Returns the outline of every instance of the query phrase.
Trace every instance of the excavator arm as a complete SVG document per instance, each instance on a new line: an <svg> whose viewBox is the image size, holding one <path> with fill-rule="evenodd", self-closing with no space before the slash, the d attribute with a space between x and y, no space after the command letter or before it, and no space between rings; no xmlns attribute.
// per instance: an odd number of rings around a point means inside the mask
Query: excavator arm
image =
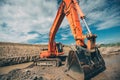
<svg viewBox="0 0 120 80"><path fill-rule="evenodd" d="M83 34L82 30L82 26L81 26L79 17L78 12L79 11L81 19L82 17L83 19L84 15L81 10L81 9L76 7L79 7L76 5L78 5L76 1L77 0L64 0L64 1L66 4L66 6L64 11L69 22L72 33L76 42L76 45L83 46L85 46L84 40L85 36Z"/></svg>
<svg viewBox="0 0 120 80"><path fill-rule="evenodd" d="M61 3L57 13L56 17L50 30L49 37L48 51L48 52L53 53L55 53L55 55L58 55L56 51L56 42L54 41L56 33L57 32L59 28L61 23L63 20L65 16L64 11L63 13L64 7L64 3Z"/></svg>
<svg viewBox="0 0 120 80"><path fill-rule="evenodd" d="M61 23L63 20L65 16L65 13L63 12L64 10L64 3L63 2L61 3L59 8L55 19L49 33L49 40L48 47L48 51L45 51L41 52L40 56L41 58L46 57L50 57L52 55L58 56L58 54L56 46L56 42L54 41L56 33L57 32L59 28ZM59 54L60 54L60 53L59 52ZM61 54L62 54L62 53L61 52Z"/></svg>
<svg viewBox="0 0 120 80"><path fill-rule="evenodd" d="M66 6L65 12L66 14L66 16L70 24L70 27L76 42L76 45L80 46L85 47L89 50L93 49L95 46L95 41L96 35L91 33L91 32L85 20L85 16L80 7L79 6L78 2L76 1L78 0L74 0L70 1L72 0L64 0L65 3L68 3ZM86 34L85 36L82 31L82 27L80 23L80 20L81 19L83 22L84 23L86 28L88 32L87 36ZM87 46L84 42L84 39L87 38L88 42L87 41ZM80 19L79 20L79 15L80 17ZM67 2L69 1L69 3Z"/></svg>

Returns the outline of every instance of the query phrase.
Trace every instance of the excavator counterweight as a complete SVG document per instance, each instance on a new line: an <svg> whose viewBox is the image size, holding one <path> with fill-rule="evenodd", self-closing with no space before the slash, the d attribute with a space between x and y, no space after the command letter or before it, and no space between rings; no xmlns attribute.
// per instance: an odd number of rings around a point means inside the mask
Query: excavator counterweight
<svg viewBox="0 0 120 80"><path fill-rule="evenodd" d="M64 54L65 54L63 49L63 45L60 43L56 43L55 40L55 36L64 18L65 17L66 17L70 25L70 28L72 32L74 38L76 42L76 44L69 47L72 49L70 50L66 59L66 64L65 62L66 70L66 74L73 77L75 80L79 80L90 79L92 77L105 70L105 63L97 47L96 46L95 41L96 43L96 38L97 36L91 32L85 20L85 16L82 11L78 4L77 0L62 0L62 1L59 8L56 16L52 26L50 30L49 37L48 50L42 51L40 54L40 59L35 62L37 64L35 65L46 66L44 65L51 66L60 66L62 60L61 60L60 56ZM80 18L84 23L88 32L87 36L86 34L85 36L82 31L82 27L80 23ZM87 39L87 44L85 43L84 39Z"/></svg>

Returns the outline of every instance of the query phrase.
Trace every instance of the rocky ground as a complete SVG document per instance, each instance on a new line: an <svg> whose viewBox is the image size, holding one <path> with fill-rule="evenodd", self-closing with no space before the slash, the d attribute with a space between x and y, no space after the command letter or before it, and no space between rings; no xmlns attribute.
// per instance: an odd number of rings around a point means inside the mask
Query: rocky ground
<svg viewBox="0 0 120 80"><path fill-rule="evenodd" d="M8 67L0 67L0 70L2 70L0 74L0 80L75 80L75 79L68 75L66 71L65 73L65 69L66 69L64 65L60 67L46 67L34 66L30 66L31 64L24 63L26 64L23 64L27 66L23 66L23 65L18 65L19 67L14 66L9 66L13 68L8 71L7 72ZM119 46L115 46L113 47L103 47L99 48L105 61L106 65L106 70L98 75L92 78L91 80L120 80L120 67L119 69L120 63L119 65L120 61L120 48ZM68 47L67 47L65 49L64 47L66 54L69 49ZM4 73L5 71L3 70L6 70L6 73ZM21 66L23 67L21 67L19 66ZM76 75L75 77L77 77Z"/></svg>
<svg viewBox="0 0 120 80"><path fill-rule="evenodd" d="M21 69L15 69L6 74L0 76L0 79L3 80L75 80L75 79L68 75L67 74L65 71L65 66L57 67L45 67L35 66L31 66L33 67L29 67ZM120 63L119 65L120 61L120 54L111 56L107 57L104 57L106 63L106 67L107 69L103 72L96 76L91 79L92 80L119 80L120 78L120 67L119 69Z"/></svg>

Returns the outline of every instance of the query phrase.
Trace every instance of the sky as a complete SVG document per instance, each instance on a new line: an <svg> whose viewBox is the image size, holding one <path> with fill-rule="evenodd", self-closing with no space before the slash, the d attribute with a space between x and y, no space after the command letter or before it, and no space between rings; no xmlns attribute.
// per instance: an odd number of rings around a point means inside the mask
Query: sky
<svg viewBox="0 0 120 80"><path fill-rule="evenodd" d="M0 0L0 42L13 42L18 43L37 44L47 44L48 42L49 36L49 32L55 17L61 0ZM98 36L96 41L98 44L102 44L120 42L120 5L119 7L120 0L78 0L80 1L79 4L86 17L86 20L93 34L95 34ZM68 22L66 18L65 17L55 37L55 41L57 42L61 42L64 44L70 44L75 43L75 41L72 35ZM81 22L83 30L83 33L86 34L87 32L85 28L85 25Z"/></svg>

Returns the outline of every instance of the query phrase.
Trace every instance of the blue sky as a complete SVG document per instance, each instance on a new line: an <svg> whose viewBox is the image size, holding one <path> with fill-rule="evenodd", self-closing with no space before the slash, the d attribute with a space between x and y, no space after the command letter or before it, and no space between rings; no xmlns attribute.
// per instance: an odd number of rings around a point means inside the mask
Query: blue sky
<svg viewBox="0 0 120 80"><path fill-rule="evenodd" d="M0 0L0 42L14 42L19 43L38 44L44 44L48 43L49 31L52 24L56 15L57 10L60 2L62 1L60 0ZM97 43L109 43L120 42L120 36L119 38L120 32L120 7L119 5L120 1L118 0L79 0L80 2L80 4L79 4L83 11L86 16L86 20L92 32L98 36L97 39ZM61 43L68 44L75 43L74 39L70 30L70 28L66 18L65 18L62 23L59 30L56 35L55 40L58 42L63 42ZM84 24L81 22L83 29L83 33L86 33L86 30Z"/></svg>

